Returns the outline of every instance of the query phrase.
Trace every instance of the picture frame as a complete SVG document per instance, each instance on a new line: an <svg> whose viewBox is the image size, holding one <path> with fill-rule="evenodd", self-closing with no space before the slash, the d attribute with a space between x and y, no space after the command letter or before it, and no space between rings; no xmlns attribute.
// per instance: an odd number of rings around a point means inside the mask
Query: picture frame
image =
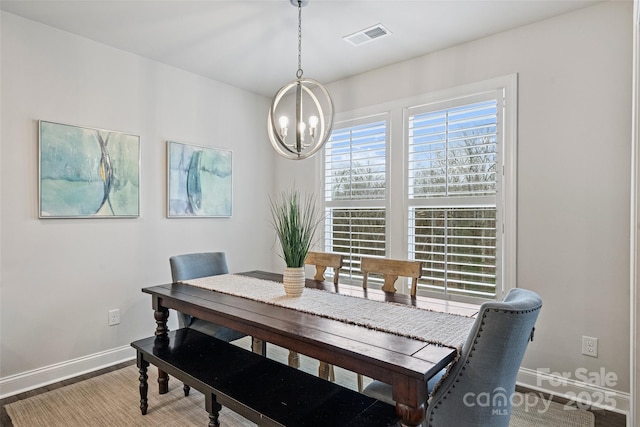
<svg viewBox="0 0 640 427"><path fill-rule="evenodd" d="M139 217L140 210L140 137L120 132L39 120L39 163L38 167L39 183L39 219L59 218L122 218Z"/></svg>
<svg viewBox="0 0 640 427"><path fill-rule="evenodd" d="M173 141L167 141L167 217L172 218L205 217L232 217L233 173L233 154L231 150L187 144Z"/></svg>

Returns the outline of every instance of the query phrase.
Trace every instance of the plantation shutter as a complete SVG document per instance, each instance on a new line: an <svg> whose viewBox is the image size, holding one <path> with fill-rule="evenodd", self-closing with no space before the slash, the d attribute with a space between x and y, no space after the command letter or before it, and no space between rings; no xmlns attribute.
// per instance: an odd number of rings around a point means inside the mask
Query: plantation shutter
<svg viewBox="0 0 640 427"><path fill-rule="evenodd" d="M408 219L409 257L424 262L423 277L419 282L418 290L470 296L495 297L498 250L498 214L496 192L499 185L499 148L501 143L500 124L501 99L496 91L445 103L409 108L407 112L408 146Z"/></svg>
<svg viewBox="0 0 640 427"><path fill-rule="evenodd" d="M361 279L360 260L361 255L385 257L386 251L386 226L387 138L388 120L386 115L340 123L335 125L333 132L325 147L325 225L325 250L344 254L345 262L340 274L346 279Z"/></svg>

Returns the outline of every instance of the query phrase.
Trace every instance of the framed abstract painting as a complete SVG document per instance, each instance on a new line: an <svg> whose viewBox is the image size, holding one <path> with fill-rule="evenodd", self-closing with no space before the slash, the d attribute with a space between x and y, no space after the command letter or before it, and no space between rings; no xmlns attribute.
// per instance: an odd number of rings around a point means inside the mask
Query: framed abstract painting
<svg viewBox="0 0 640 427"><path fill-rule="evenodd" d="M140 137L118 132L43 121L39 121L39 218L95 218L138 217L140 206L139 184L140 180Z"/></svg>
<svg viewBox="0 0 640 427"><path fill-rule="evenodd" d="M169 141L167 145L168 159L168 217L230 217L232 213L232 151L228 150L192 145Z"/></svg>

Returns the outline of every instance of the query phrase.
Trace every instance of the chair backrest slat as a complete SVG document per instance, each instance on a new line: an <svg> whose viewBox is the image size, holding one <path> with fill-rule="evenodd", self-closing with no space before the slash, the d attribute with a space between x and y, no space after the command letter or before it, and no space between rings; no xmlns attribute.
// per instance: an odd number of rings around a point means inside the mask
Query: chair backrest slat
<svg viewBox="0 0 640 427"><path fill-rule="evenodd" d="M326 280L324 274L328 266L334 269L334 284L338 284L340 267L342 269L344 256L342 254L323 252L308 252L307 256L305 260L305 264L314 265L316 269L314 280L322 281Z"/></svg>
<svg viewBox="0 0 640 427"><path fill-rule="evenodd" d="M367 288L368 274L373 273L382 274L384 280L384 284L382 290L388 292L396 292L395 283L399 276L411 278L411 295L415 297L417 288L417 281L422 275L422 261L400 260L382 258L362 257L360 267L363 274L363 287Z"/></svg>

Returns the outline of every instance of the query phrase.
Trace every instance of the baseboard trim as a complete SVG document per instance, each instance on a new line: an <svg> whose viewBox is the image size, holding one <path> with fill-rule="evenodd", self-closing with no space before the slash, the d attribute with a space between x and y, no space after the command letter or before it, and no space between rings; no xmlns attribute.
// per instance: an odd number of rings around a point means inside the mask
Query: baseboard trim
<svg viewBox="0 0 640 427"><path fill-rule="evenodd" d="M71 378L131 360L135 358L135 352L133 348L129 346L124 346L52 365L6 377L0 379L0 399L2 399L27 391L65 380Z"/></svg>
<svg viewBox="0 0 640 427"><path fill-rule="evenodd" d="M576 406L584 408L589 407L613 412L628 415L630 406L630 394L594 384L591 384L562 376L525 368L520 368L517 380L517 385L533 390L568 400L567 405Z"/></svg>

